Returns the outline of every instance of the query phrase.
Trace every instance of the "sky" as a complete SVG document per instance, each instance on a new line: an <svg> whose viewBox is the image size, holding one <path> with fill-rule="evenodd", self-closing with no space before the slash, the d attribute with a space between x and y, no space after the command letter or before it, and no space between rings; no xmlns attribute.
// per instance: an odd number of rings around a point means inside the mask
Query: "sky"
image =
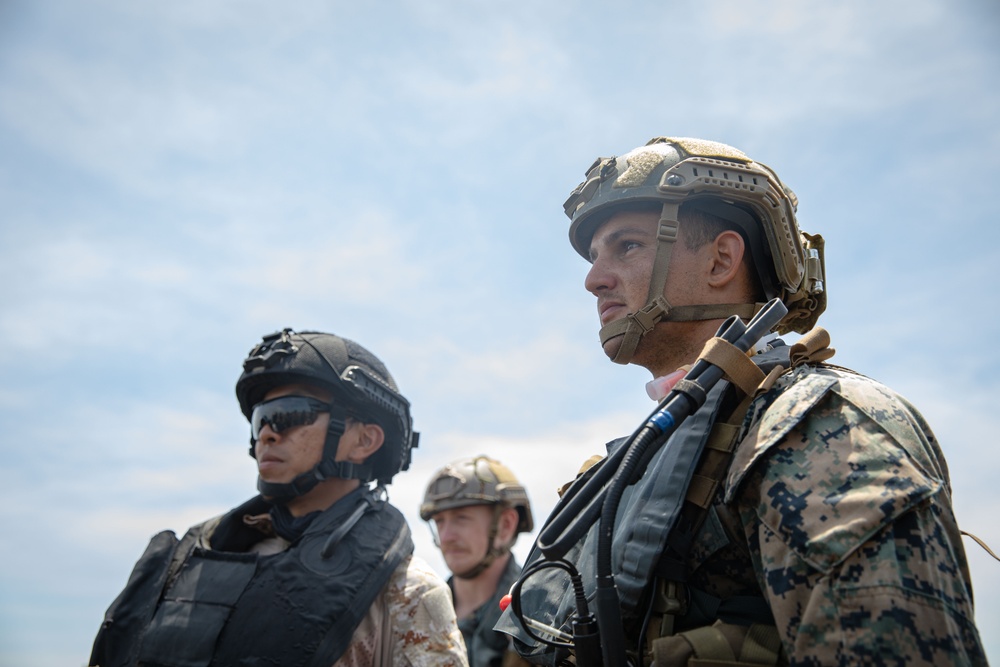
<svg viewBox="0 0 1000 667"><path fill-rule="evenodd" d="M412 524L417 552L443 575L447 573L416 510L432 472L454 458L484 453L506 462L527 486L539 524L582 461L637 425L654 406L644 394L645 370L609 363L598 345L595 300L582 287L587 264L570 249L562 203L596 157L622 154L658 135L723 140L773 168L799 196L799 226L826 238L829 306L819 323L831 333L837 362L884 382L921 407L948 456L958 524L999 550L1000 394L996 278L1000 249L994 200L1000 161L1000 5L991 0L623 2L406 1L192 2L0 0L0 337L1 457L0 664L29 666L84 665L104 613L153 533L184 530L253 496L256 474L233 389L244 357L263 335L287 327L328 331L356 340L384 359L410 403L421 440L410 470L398 475L388 491ZM992 661L999 662L1000 568L982 549L966 540L977 601L977 620ZM523 560L531 540L522 537L515 550Z"/></svg>

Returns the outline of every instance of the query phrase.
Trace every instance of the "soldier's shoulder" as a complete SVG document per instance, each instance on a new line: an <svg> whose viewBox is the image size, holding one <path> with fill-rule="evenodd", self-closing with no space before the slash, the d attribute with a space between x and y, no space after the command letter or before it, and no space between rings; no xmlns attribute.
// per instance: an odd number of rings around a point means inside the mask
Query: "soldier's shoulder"
<svg viewBox="0 0 1000 667"><path fill-rule="evenodd" d="M796 369L754 415L746 437L738 447L727 481L727 502L745 494L759 520L821 571L839 562L873 534L922 501L938 492L946 481L922 419L906 401L880 383L842 368L821 367Z"/></svg>
<svg viewBox="0 0 1000 667"><path fill-rule="evenodd" d="M390 585L399 591L400 596L417 599L429 592L442 589L447 590L447 584L437 572L430 567L428 563L418 556L410 555L402 561L390 577Z"/></svg>
<svg viewBox="0 0 1000 667"><path fill-rule="evenodd" d="M442 665L466 665L467 658L461 633L458 628L448 584L419 556L410 556L399 565L384 590L385 599L392 628L400 647L400 655L416 667L428 667Z"/></svg>
<svg viewBox="0 0 1000 667"><path fill-rule="evenodd" d="M744 433L730 469L729 487L736 486L745 474L793 431L799 439L826 441L830 434L847 428L850 441L859 444L867 456L880 457L884 455L880 448L903 449L915 465L931 477L947 481L947 471L939 447L929 426L917 408L899 394L882 383L846 368L823 364L799 366L782 375L772 388L753 401L744 421Z"/></svg>

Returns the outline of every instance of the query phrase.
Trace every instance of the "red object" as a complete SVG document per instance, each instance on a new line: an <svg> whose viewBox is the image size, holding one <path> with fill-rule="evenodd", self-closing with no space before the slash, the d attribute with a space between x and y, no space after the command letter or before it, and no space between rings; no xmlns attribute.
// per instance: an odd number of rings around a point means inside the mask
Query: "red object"
<svg viewBox="0 0 1000 667"><path fill-rule="evenodd" d="M502 611L505 611L509 605L511 601L511 595L507 594L500 599L499 606Z"/></svg>

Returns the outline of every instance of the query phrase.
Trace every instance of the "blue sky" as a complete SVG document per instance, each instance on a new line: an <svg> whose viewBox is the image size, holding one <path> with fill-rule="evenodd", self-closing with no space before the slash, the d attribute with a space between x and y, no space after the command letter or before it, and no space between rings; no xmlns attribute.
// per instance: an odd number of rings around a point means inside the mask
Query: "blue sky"
<svg viewBox="0 0 1000 667"><path fill-rule="evenodd" d="M830 307L819 323L831 331L837 362L884 381L922 408L948 454L959 524L998 547L1000 394L996 270L1000 262L993 184L1000 165L1000 6L988 0L654 3L383 2L93 2L0 0L0 335L1 498L4 506L0 600L0 664L85 665L95 630L150 536L165 527L180 531L247 498L256 476L233 390L243 357L262 335L286 326L332 331L360 341L382 357L413 404L422 446L389 491L411 520L420 554L445 573L415 510L430 472L455 457L483 452L505 460L526 483L540 519L553 506L556 488L610 438L628 431L653 407L643 392L644 371L609 364L598 346L596 306L582 287L586 265L569 247L561 204L595 157L620 154L656 135L704 137L732 144L775 169L800 197L800 226L827 239ZM1000 628L1000 566L969 541L980 629ZM983 631L992 661L1000 661L1000 639Z"/></svg>

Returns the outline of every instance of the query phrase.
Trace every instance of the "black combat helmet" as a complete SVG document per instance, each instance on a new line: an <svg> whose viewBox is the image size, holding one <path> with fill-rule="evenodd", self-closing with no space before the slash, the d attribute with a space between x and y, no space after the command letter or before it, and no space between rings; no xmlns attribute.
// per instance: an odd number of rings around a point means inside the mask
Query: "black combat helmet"
<svg viewBox="0 0 1000 667"><path fill-rule="evenodd" d="M417 446L418 434L413 431L408 401L399 393L397 385L383 363L371 352L354 341L331 334L311 331L297 332L288 328L266 336L251 350L243 364L243 371L235 386L241 410L248 420L267 392L277 387L300 383L324 388L333 394L330 406L331 417L322 459L313 469L284 484L258 481L258 488L263 495L280 500L304 494L319 482L330 477L355 478L364 482L375 480L380 484L389 484L396 473L409 467L412 449ZM346 416L381 426L385 433L385 444L367 461L360 465L334 460ZM253 438L249 453L255 457Z"/></svg>

